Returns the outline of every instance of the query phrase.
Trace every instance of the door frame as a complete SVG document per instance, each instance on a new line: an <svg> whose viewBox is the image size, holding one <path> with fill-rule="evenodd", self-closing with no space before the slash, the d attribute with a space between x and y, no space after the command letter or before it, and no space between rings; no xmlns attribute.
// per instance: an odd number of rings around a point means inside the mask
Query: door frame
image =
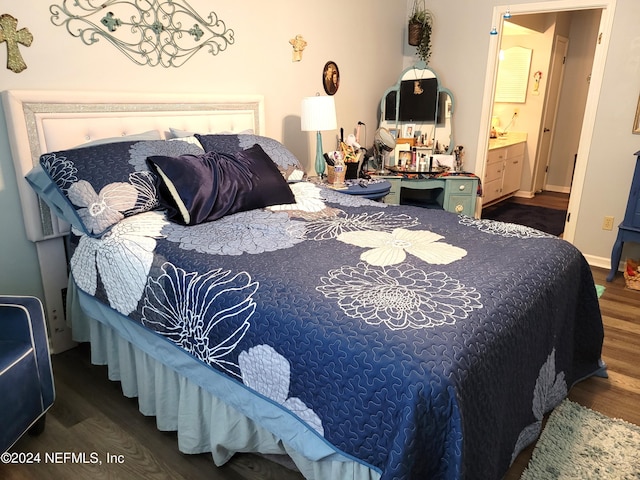
<svg viewBox="0 0 640 480"><path fill-rule="evenodd" d="M496 79L497 75L499 50L502 39L503 16L508 10L513 15L541 13L553 13L568 11L602 9L599 32L600 39L595 51L590 83L586 103L583 123L580 135L574 174L569 201L568 211L563 238L570 242L574 241L576 227L580 212L580 203L586 172L600 93L615 10L616 0L550 0L552 1L497 6L493 8L492 21L491 25L498 29L498 35L491 35L489 47L481 114L476 161L476 174L483 179L487 157Z"/></svg>

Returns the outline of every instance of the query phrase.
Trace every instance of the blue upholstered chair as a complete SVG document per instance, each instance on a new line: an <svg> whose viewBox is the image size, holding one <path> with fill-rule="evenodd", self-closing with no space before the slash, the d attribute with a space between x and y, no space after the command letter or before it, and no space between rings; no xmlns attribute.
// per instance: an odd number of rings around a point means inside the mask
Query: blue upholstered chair
<svg viewBox="0 0 640 480"><path fill-rule="evenodd" d="M53 403L55 394L46 326L42 304L37 298L21 296L0 296L0 451L5 452L27 431L34 434L41 433L44 428L45 413Z"/></svg>

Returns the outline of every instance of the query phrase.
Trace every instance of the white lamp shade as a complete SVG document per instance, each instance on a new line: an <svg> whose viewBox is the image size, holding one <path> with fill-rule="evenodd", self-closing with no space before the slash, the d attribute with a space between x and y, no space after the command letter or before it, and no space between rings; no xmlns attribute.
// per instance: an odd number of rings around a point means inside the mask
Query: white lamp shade
<svg viewBox="0 0 640 480"><path fill-rule="evenodd" d="M301 109L301 131L316 131L337 130L337 124L335 102L333 96L318 96L307 97L302 100Z"/></svg>

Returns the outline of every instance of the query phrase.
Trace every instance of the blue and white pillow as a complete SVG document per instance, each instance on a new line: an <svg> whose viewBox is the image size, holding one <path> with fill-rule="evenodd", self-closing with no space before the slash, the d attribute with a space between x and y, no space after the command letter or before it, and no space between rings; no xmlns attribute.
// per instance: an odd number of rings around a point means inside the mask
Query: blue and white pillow
<svg viewBox="0 0 640 480"><path fill-rule="evenodd" d="M198 146L185 142L172 142L161 140L154 141L128 141L97 145L48 153L40 156L40 165L48 177L52 181L71 207L66 209L56 208L56 212L73 212L74 218L64 218L70 223L87 235L94 237L101 237L123 218L161 207L156 186L157 178L149 169L146 162L147 157L157 155L177 156L187 154L202 154L202 149Z"/></svg>

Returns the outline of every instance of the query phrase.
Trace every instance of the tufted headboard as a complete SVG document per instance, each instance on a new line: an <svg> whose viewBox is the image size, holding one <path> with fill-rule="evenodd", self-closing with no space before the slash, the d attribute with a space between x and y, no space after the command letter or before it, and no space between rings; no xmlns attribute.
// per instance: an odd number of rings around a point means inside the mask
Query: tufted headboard
<svg viewBox="0 0 640 480"><path fill-rule="evenodd" d="M44 299L52 351L56 353L72 346L70 331L65 322L65 292L67 284L67 263L63 237L69 230L69 224L61 220L38 197L25 179L25 175L38 163L41 154L74 147L93 140L138 134L154 130L159 132L161 138L167 138L170 129L201 133L236 132L250 130L259 135L264 135L264 99L258 95L158 94L13 90L1 92L11 153L15 169L27 238L36 243L44 292Z"/></svg>
<svg viewBox="0 0 640 480"><path fill-rule="evenodd" d="M263 97L256 95L218 96L208 95L146 94L89 92L30 91L3 91L2 97L12 157L16 173L27 237L35 242L67 234L69 226L50 212L48 207L38 199L24 177L37 163L42 153L70 148L93 140L141 133L156 129L165 138L170 128L201 133L253 130L257 134L264 134Z"/></svg>

